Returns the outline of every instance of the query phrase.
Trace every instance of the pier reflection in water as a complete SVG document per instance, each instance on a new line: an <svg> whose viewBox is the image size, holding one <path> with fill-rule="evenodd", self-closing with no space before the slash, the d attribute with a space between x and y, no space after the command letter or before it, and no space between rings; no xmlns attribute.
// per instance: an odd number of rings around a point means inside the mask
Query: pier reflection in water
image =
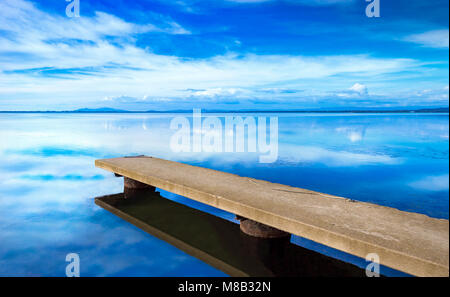
<svg viewBox="0 0 450 297"><path fill-rule="evenodd" d="M154 236L171 244L189 254L232 276L365 276L365 271L356 266L309 250L291 243L290 238L264 239L249 236L241 232L238 224L226 220L165 198L151 189L134 192L132 197L124 200L124 193L99 197L95 199L96 204ZM157 257L154 251L148 251L148 257Z"/></svg>

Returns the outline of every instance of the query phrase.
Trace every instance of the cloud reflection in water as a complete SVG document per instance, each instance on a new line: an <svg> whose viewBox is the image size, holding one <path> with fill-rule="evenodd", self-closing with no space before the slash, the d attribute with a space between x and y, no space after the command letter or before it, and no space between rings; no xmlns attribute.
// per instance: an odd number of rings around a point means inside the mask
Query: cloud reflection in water
<svg viewBox="0 0 450 297"><path fill-rule="evenodd" d="M108 173L94 167L94 159L101 158L145 154L305 188L422 213L435 217L448 218L448 179L448 147L448 115L337 115L285 114L279 115L279 160L272 164L259 164L257 154L243 153L172 153L169 148L171 132L169 125L172 114L1 114L0 119L1 131L0 162L0 275L34 275L63 276L65 269L65 254L72 252L80 253L82 275L184 276L207 275L223 275L223 273L132 226L95 205L92 198L122 191L122 181ZM231 215L175 195L166 194L171 198L205 210L231 220Z"/></svg>

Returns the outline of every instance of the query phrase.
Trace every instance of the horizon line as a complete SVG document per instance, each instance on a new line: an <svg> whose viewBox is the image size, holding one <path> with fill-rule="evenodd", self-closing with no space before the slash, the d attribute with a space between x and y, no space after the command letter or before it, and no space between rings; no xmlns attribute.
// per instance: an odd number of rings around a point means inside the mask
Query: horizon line
<svg viewBox="0 0 450 297"><path fill-rule="evenodd" d="M204 113L449 113L449 107L423 108L414 108L395 109L331 109L313 110L315 109L307 110L264 110L216 110L210 109L200 110ZM54 110L26 110L22 111L18 110L0 110L0 113L191 113L193 110L167 110L163 111L159 110L154 110L134 111L109 108L98 108L94 109L84 108L73 110L64 110L60 111Z"/></svg>

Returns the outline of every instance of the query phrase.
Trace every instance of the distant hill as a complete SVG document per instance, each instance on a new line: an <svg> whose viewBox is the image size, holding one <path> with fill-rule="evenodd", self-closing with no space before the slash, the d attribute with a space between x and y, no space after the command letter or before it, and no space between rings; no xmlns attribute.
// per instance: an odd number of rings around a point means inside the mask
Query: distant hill
<svg viewBox="0 0 450 297"><path fill-rule="evenodd" d="M449 113L449 107L445 107L443 108L415 108L391 110L383 109L345 110L274 110L210 110L204 109L201 113ZM92 109L90 108L83 108L70 111L0 111L0 113L191 113L193 110L175 110L157 111L153 110L141 111L133 111L123 110L105 107Z"/></svg>
<svg viewBox="0 0 450 297"><path fill-rule="evenodd" d="M414 112L425 112L436 113L434 112L439 113L447 113L449 112L449 108L448 107L446 108L438 108L422 109L417 110Z"/></svg>
<svg viewBox="0 0 450 297"><path fill-rule="evenodd" d="M93 109L87 108L83 108L72 111L67 111L69 112L82 113L116 113L131 112L129 111L116 109L112 108L107 108L106 107L102 108Z"/></svg>

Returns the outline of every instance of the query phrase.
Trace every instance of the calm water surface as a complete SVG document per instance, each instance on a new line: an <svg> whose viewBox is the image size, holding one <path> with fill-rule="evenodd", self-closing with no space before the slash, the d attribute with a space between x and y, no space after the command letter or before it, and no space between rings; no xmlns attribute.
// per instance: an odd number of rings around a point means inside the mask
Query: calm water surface
<svg viewBox="0 0 450 297"><path fill-rule="evenodd" d="M121 192L122 180L94 167L94 159L145 154L207 167L243 175L393 207L403 210L422 213L437 218L449 218L449 115L443 114L279 114L279 157L275 163L265 164L258 163L258 155L246 153L172 153L169 144L174 131L170 129L170 120L177 115L169 114L0 114L0 259L0 276L12 275L37 276L65 276L66 254L74 252L81 256L81 276L223 276L223 273L134 227L95 205L92 199L97 196ZM292 241L309 248L361 265L364 261L296 237ZM233 221L233 215L163 191L164 196Z"/></svg>

